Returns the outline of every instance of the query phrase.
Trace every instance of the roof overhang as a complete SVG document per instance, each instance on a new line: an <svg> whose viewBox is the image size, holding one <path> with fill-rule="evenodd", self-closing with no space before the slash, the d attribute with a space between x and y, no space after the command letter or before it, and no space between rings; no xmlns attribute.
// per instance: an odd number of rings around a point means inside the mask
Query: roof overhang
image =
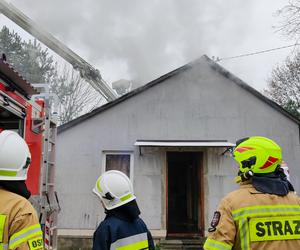
<svg viewBox="0 0 300 250"><path fill-rule="evenodd" d="M137 140L134 144L135 146L154 147L233 147L236 145L235 144L226 140L193 140L189 141L179 140Z"/></svg>
<svg viewBox="0 0 300 250"><path fill-rule="evenodd" d="M32 85L23 78L18 72L13 69L11 65L10 65L6 62L0 59L0 78L2 78L12 89L16 90L29 99L31 98L29 97L35 94L39 94L39 93L36 89L32 87Z"/></svg>
<svg viewBox="0 0 300 250"><path fill-rule="evenodd" d="M141 148L144 147L202 147L206 148L215 147L233 147L236 145L233 143L229 142L226 140L137 140L134 144L135 146L139 146L140 150L140 154L141 152Z"/></svg>
<svg viewBox="0 0 300 250"><path fill-rule="evenodd" d="M136 146L155 147L230 147L235 146L235 144L227 141L228 140L137 140L134 145Z"/></svg>

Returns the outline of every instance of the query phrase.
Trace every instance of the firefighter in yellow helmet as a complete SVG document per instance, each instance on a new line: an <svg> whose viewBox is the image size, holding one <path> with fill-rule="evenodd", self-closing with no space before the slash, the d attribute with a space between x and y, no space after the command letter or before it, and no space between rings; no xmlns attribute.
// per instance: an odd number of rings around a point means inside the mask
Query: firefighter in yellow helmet
<svg viewBox="0 0 300 250"><path fill-rule="evenodd" d="M220 202L218 210L214 214L209 231L208 237L204 245L204 249L209 250L228 250L232 249L237 250L274 250L278 249L283 250L300 249L300 202L299 197L295 195L294 190L292 186L287 179L280 165L282 160L281 148L273 141L267 138L255 136L237 141L233 154L235 159L239 165L239 174L236 179L236 182L240 183L240 188L230 193Z"/></svg>
<svg viewBox="0 0 300 250"><path fill-rule="evenodd" d="M27 178L27 172L30 164L31 156L26 142L14 131L5 130L0 133L0 250L32 250L43 249L43 242L42 233L35 209L32 206L28 199L30 197L30 193L27 189L25 182Z"/></svg>

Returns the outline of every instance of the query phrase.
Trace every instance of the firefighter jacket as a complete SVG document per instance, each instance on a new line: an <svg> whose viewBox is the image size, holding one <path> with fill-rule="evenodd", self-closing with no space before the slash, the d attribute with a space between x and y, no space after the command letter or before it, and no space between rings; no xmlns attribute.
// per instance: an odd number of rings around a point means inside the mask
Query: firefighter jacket
<svg viewBox="0 0 300 250"><path fill-rule="evenodd" d="M115 216L106 216L105 220L101 223L97 229L94 234L93 245L93 250L116 250L120 249L125 250L136 250L145 249L154 250L154 245L152 237L145 224L142 219L138 217L133 220L126 220L119 218Z"/></svg>
<svg viewBox="0 0 300 250"><path fill-rule="evenodd" d="M21 196L11 192L5 190L0 187L0 250L32 250L43 249L43 242L42 233L35 209L34 209L29 201Z"/></svg>
<svg viewBox="0 0 300 250"><path fill-rule="evenodd" d="M251 183L241 184L239 189L228 194L220 203L218 211L215 212L214 218L209 229L209 234L204 246L206 250L260 250L273 250L277 249L284 250L300 249L300 202L299 198L293 191L284 196L263 193L256 190Z"/></svg>

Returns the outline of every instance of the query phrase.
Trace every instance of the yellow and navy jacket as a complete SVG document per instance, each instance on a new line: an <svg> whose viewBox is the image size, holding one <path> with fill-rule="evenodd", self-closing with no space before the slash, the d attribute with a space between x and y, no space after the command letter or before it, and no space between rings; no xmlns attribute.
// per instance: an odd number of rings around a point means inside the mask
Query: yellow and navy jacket
<svg viewBox="0 0 300 250"><path fill-rule="evenodd" d="M44 249L43 244L43 236L39 222L37 217L36 212L29 201L21 196L11 192L5 190L0 188L0 250L33 250Z"/></svg>
<svg viewBox="0 0 300 250"><path fill-rule="evenodd" d="M212 222L213 227L209 229L210 232L204 246L205 250L261 250L276 249L285 250L300 249L300 199L293 191L284 196L263 193L256 190L251 183L242 183L239 189L230 193L220 202L216 217Z"/></svg>
<svg viewBox="0 0 300 250"><path fill-rule="evenodd" d="M94 234L93 243L93 250L140 250L144 249L155 250L154 245L152 237L150 233L142 219L138 217L133 220L127 220L119 218L115 216L107 216L101 223L98 227Z"/></svg>

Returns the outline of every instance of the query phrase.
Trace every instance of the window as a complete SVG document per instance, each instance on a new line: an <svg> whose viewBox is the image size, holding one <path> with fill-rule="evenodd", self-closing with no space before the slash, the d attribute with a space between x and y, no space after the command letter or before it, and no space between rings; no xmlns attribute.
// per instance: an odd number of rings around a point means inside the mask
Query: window
<svg viewBox="0 0 300 250"><path fill-rule="evenodd" d="M124 173L131 179L133 178L133 154L130 152L124 152L120 151L122 152L104 152L104 162L103 167L104 165L104 171L113 170L118 170Z"/></svg>

